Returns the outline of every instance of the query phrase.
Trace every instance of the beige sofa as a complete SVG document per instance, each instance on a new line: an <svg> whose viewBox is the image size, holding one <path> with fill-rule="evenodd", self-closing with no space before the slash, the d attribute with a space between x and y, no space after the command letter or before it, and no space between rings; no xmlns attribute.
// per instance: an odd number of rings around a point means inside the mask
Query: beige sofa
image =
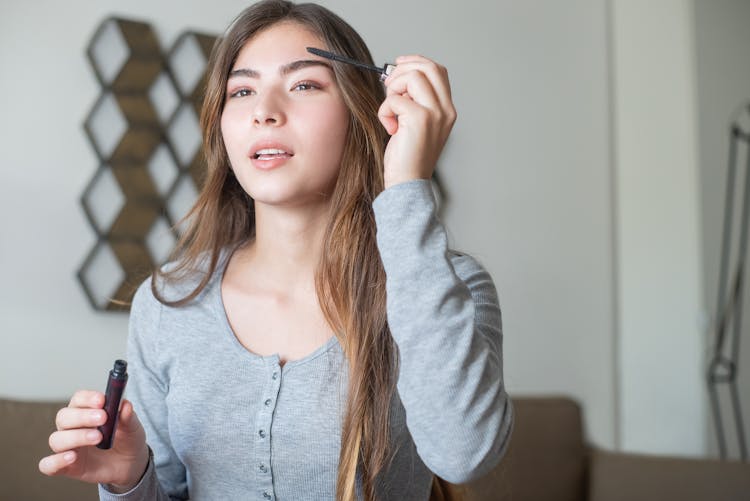
<svg viewBox="0 0 750 501"><path fill-rule="evenodd" d="M750 501L750 464L746 463L623 454L594 449L584 443L582 433L582 418L579 406L571 398L514 398L516 425L507 455L495 470L480 480L460 487L466 501L631 501ZM19 501L71 500L82 501L97 499L95 486L60 478L48 478L38 472L37 465L40 458L48 453L47 437L52 429L55 415L62 403L26 402L0 399L0 500Z"/></svg>
<svg viewBox="0 0 750 501"><path fill-rule="evenodd" d="M516 422L508 452L499 466L487 476L471 484L465 492L466 501L627 501L750 501L750 463L627 454L596 449L584 443L582 431L583 424L580 407L570 398L515 398Z"/></svg>

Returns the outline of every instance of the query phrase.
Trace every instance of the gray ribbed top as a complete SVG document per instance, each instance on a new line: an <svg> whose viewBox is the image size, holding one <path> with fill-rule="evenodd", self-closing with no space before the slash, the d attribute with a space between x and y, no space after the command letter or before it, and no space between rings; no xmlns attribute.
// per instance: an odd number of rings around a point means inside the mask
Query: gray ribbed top
<svg viewBox="0 0 750 501"><path fill-rule="evenodd" d="M141 482L130 492L116 496L100 486L101 500L319 500L334 499L341 437L341 423L347 395L347 362L335 337L308 356L280 366L278 356L260 356L246 350L235 337L227 321L219 289L226 259L200 296L188 306L170 309L153 298L148 281L139 288L132 304L128 350L130 380L127 392L144 426L155 457ZM495 288L489 275L473 258L448 251L445 232L435 215L435 203L429 181L416 180L396 185L381 193L374 202L378 245L387 277L387 319L400 356L400 371L391 413L395 458L379 482L379 499L428 500L432 473L454 483L465 482L490 470L499 461L507 445L513 421L512 406L503 386L501 317ZM192 284L184 284L184 290L167 290L167 297L178 296Z"/></svg>

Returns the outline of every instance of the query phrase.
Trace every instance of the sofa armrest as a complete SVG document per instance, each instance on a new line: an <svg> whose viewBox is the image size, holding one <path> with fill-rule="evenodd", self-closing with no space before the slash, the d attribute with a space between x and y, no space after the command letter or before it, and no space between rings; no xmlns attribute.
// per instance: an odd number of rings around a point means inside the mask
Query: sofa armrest
<svg viewBox="0 0 750 501"><path fill-rule="evenodd" d="M658 501L676 499L683 501L741 501L750 499L750 463L727 461L657 456L611 452L600 450L592 450L590 455L589 484L589 501Z"/></svg>
<svg viewBox="0 0 750 501"><path fill-rule="evenodd" d="M586 459L586 448L583 441L581 410L576 400L565 397L512 397L515 413L515 425L506 454L497 467L485 476L461 487L464 501L581 501L585 495Z"/></svg>

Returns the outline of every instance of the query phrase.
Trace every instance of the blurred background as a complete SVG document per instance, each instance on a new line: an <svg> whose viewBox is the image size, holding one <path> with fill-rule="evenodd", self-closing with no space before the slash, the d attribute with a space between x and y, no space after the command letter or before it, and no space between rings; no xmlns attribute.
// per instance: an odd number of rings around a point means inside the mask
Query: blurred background
<svg viewBox="0 0 750 501"><path fill-rule="evenodd" d="M750 97L750 0L592 0L401 1L321 0L355 27L368 43L377 63L391 61L399 54L422 53L448 66L459 119L438 167L449 198L444 217L454 247L475 255L493 274L503 310L505 378L510 395L569 395L583 405L586 439L597 446L626 451L698 456L717 455L704 374L711 348L718 280L730 118ZM66 400L77 388L101 388L114 359L124 356L128 315L94 311L75 276L96 238L81 208L80 197L99 165L81 125L101 92L85 52L99 24L111 15L151 23L165 52L183 30L220 34L248 1L70 0L66 2L4 0L0 8L0 258L4 274L0 305L0 397L28 400ZM750 416L750 371L739 372L745 416ZM750 370L750 339L745 333L740 364Z"/></svg>

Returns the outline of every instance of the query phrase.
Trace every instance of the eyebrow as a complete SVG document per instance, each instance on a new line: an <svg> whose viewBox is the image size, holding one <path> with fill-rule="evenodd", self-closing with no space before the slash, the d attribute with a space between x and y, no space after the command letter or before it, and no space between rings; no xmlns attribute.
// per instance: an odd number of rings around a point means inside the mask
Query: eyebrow
<svg viewBox="0 0 750 501"><path fill-rule="evenodd" d="M279 68L280 75L284 76L304 68L315 66L323 66L333 71L332 66L326 62L321 60L298 60L284 65ZM256 70L245 68L240 68L231 71L228 76L228 80L234 77L240 77L259 78L261 73Z"/></svg>

